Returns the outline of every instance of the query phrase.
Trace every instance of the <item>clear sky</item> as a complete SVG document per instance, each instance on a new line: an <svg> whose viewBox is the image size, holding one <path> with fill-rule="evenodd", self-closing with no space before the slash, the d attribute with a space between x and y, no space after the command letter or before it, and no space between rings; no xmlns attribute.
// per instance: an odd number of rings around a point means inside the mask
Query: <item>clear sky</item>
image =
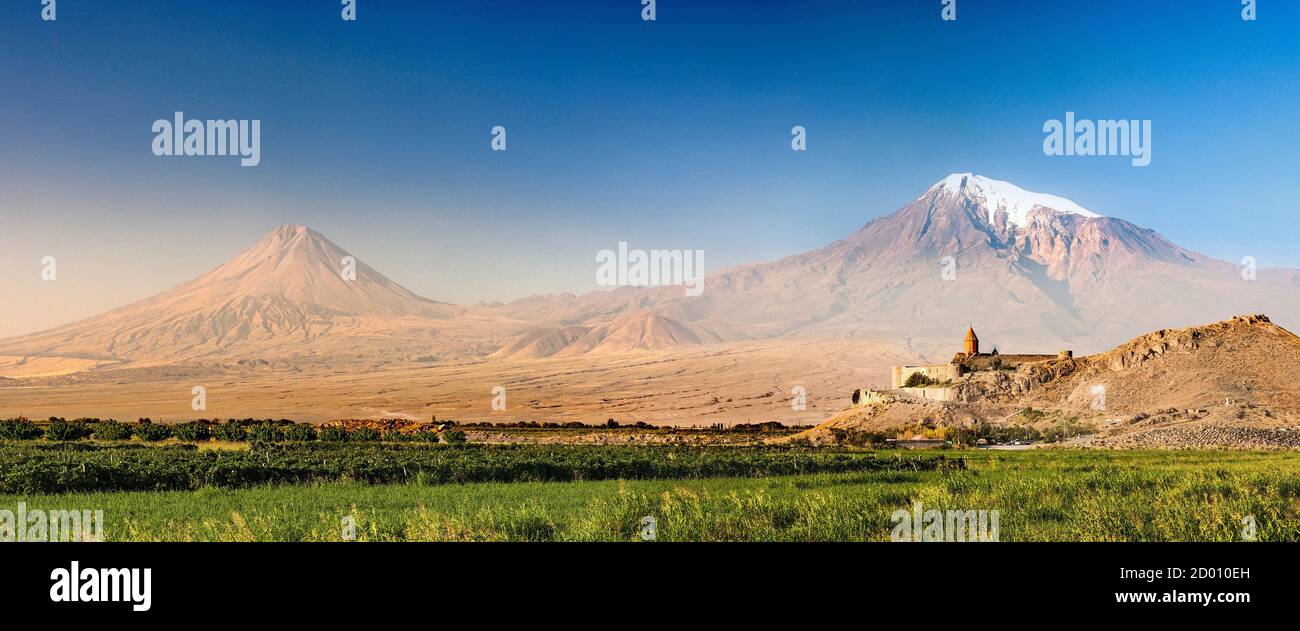
<svg viewBox="0 0 1300 631"><path fill-rule="evenodd" d="M427 297L460 303L594 289L595 252L627 240L632 247L704 249L707 269L776 258L822 246L905 204L950 172L969 171L1071 199L1092 210L1156 229L1183 246L1234 262L1249 254L1263 266L1300 267L1300 2L1261 0L1256 22L1242 21L1240 0L1154 1L958 0L958 21L941 21L939 0L866 2L659 0L656 22L642 22L640 1L359 0L357 22L343 22L337 0L115 1L59 0L57 22L41 22L39 0L0 0L0 299L0 337L46 328L157 293L220 264L283 222L309 225L398 282ZM152 122L180 111L196 118L261 119L261 165L244 169L235 158L166 158L151 154ZM1151 119L1152 164L1138 169L1121 157L1048 157L1042 152L1043 123L1070 110L1082 118ZM492 126L506 126L508 151L490 151ZM807 127L808 151L791 151L790 128ZM40 281L41 259L56 256L58 281Z"/></svg>

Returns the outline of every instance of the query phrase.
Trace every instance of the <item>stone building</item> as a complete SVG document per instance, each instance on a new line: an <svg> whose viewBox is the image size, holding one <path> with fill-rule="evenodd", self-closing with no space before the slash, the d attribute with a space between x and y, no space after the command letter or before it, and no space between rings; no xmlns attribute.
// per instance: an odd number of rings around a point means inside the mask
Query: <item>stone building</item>
<svg viewBox="0 0 1300 631"><path fill-rule="evenodd" d="M895 389L904 388L913 375L919 374L932 384L941 385L956 381L974 372L992 370L1013 370L1021 365L1055 359L1072 357L1072 350L1063 350L1056 354L1001 354L996 349L989 353L981 353L979 347L979 339L971 324L964 339L962 352L956 353L948 364L895 366L892 371L891 387Z"/></svg>

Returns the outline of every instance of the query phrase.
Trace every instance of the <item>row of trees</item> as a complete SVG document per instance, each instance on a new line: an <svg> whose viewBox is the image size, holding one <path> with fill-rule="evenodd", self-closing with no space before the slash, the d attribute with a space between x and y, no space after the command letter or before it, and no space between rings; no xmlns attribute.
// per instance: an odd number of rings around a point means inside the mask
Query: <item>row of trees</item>
<svg viewBox="0 0 1300 631"><path fill-rule="evenodd" d="M621 423L611 418L604 423L590 424L579 421L556 422L527 420L507 422L496 422L484 421L462 423L460 427L492 429L575 429L590 430L613 429L664 430L674 430L683 429L673 425L655 425L642 421L631 423ZM755 423L741 423L730 425L719 423L710 424L707 429L713 431L743 433L786 432L794 426L787 426L775 420ZM697 432L701 429L693 426L685 428Z"/></svg>
<svg viewBox="0 0 1300 631"><path fill-rule="evenodd" d="M394 442L463 443L466 439L464 432L450 428L441 432L427 431L403 433L394 431L381 432L372 428L362 427L350 431L338 426L316 426L298 423L269 421L253 422L230 420L223 423L194 421L170 425L152 423L148 418L135 423L124 423L112 420L102 421L95 419L69 421L53 417L44 427L25 419L0 420L0 440L33 440L43 438L52 441L73 441L87 439L112 441L129 440L134 437L146 442L155 442L173 438L185 442L205 442L211 440L261 442Z"/></svg>
<svg viewBox="0 0 1300 631"><path fill-rule="evenodd" d="M514 429L611 429L625 428L646 429L663 429L642 421L631 424L621 424L611 417L604 423L590 424L577 421L557 422L525 420L521 421L501 422L482 421L465 423L461 426L473 428Z"/></svg>

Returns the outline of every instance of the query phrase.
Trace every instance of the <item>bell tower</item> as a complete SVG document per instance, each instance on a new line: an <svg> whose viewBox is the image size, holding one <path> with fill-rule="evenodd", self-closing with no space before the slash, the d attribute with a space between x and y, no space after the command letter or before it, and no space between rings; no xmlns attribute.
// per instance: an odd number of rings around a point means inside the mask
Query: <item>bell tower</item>
<svg viewBox="0 0 1300 631"><path fill-rule="evenodd" d="M979 354L979 340L973 329L973 324L971 324L965 337L964 342L964 353L969 356L975 356Z"/></svg>

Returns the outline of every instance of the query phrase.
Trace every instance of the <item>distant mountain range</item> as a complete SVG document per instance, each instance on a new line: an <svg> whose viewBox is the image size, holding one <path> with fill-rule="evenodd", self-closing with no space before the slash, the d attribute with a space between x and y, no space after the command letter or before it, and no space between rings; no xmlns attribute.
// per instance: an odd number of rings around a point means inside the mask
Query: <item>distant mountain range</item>
<svg viewBox="0 0 1300 631"><path fill-rule="evenodd" d="M1246 281L1237 266L1179 247L1156 232L1117 218L1101 216L1063 198L1029 192L1009 183L964 173L948 175L899 211L874 220L846 238L816 250L775 261L734 267L709 275L703 296L686 298L680 288L634 289L529 298L505 305L504 312L513 318L562 326L601 321L626 312L652 312L693 332L695 337L730 340L789 336L874 337L913 342L918 349L955 348L968 324L973 322L989 345L1017 351L1101 350L1153 329L1192 325L1248 312L1266 312L1290 327L1300 323L1300 270L1257 270L1255 280Z"/></svg>
<svg viewBox="0 0 1300 631"><path fill-rule="evenodd" d="M218 269L157 296L88 319L36 334L0 340L0 355L94 359L149 365L192 362L283 364L350 362L377 364L475 358L518 359L628 351L780 337L879 338L910 346L923 354L954 346L967 325L974 322L986 344L1017 352L1100 350L1151 330L1225 319L1236 313L1269 313L1283 326L1300 326L1300 270L1258 270L1253 281L1244 280L1237 266L1180 247L1150 229L1093 213L1066 199L1024 191L1012 184L966 173L947 176L908 205L823 248L779 260L724 269L709 276L702 296L686 297L680 287L626 288L578 295L541 295L495 306L462 307L420 297L357 260L354 279L341 273L351 255L318 233L301 226L283 226Z"/></svg>

